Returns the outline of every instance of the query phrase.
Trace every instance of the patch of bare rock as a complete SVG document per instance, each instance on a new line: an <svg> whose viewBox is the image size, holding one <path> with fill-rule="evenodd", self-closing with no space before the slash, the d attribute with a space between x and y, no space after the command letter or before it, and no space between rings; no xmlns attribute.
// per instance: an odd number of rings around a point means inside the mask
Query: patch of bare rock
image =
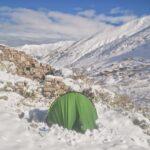
<svg viewBox="0 0 150 150"><path fill-rule="evenodd" d="M12 70L12 73L29 78L33 79L40 80L44 79L45 75L49 73L52 74L54 70L51 66L47 64L43 64L39 62L35 59L32 56L28 55L24 52L13 49L15 48L10 48L6 46L0 45L0 60L1 64L5 65L4 61L5 62L8 61L12 63L16 66L16 70L17 71L13 72L15 70Z"/></svg>

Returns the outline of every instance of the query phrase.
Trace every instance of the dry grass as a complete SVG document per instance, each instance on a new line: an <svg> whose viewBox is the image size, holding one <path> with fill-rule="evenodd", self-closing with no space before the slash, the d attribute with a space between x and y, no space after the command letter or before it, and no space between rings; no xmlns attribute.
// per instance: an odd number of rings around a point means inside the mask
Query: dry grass
<svg viewBox="0 0 150 150"><path fill-rule="evenodd" d="M118 107L123 108L127 110L130 110L134 108L134 104L130 98L129 96L125 95L116 95L116 98L115 96L114 101L112 101L111 100L110 105L116 108Z"/></svg>

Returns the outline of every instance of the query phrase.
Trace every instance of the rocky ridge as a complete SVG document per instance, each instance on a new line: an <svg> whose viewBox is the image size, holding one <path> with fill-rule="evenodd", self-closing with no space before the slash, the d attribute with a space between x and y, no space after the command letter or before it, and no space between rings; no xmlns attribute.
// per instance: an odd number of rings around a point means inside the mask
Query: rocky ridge
<svg viewBox="0 0 150 150"><path fill-rule="evenodd" d="M5 62L13 63L15 67L12 71L10 70L13 74L18 74L16 75L23 76L29 78L39 80L41 80L46 77L44 76L49 73L50 74L52 74L54 70L51 66L47 64L43 64L39 62L35 59L29 55L28 55L24 52L16 50L12 48L10 48L6 46L0 45L0 49L1 53L0 52L0 57L1 67L3 64L3 66L7 64Z"/></svg>

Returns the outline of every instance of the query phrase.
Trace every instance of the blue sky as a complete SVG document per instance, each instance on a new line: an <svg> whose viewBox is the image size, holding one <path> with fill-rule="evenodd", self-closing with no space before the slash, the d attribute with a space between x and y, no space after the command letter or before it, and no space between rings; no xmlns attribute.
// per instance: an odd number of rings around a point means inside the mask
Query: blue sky
<svg viewBox="0 0 150 150"><path fill-rule="evenodd" d="M87 37L98 32L102 32L108 29L114 29L118 26L125 24L133 20L138 19L145 16L150 15L150 0L0 0L0 43L14 43L14 45L28 43L47 43L51 41L66 40L78 40L82 38Z"/></svg>
<svg viewBox="0 0 150 150"><path fill-rule="evenodd" d="M0 0L0 5L12 7L23 7L27 8L34 9L44 8L50 10L54 10L61 11L69 13L74 13L76 10L76 8L87 9L94 9L99 13L106 13L111 9L117 7L121 7L119 8L126 9L132 11L138 15L150 14L150 0Z"/></svg>

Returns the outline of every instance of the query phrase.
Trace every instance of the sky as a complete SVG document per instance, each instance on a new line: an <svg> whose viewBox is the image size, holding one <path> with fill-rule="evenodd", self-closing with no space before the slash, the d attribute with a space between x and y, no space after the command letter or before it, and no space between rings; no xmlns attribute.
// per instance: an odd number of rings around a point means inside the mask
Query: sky
<svg viewBox="0 0 150 150"><path fill-rule="evenodd" d="M131 21L145 16L150 15L150 0L0 0L0 43L11 45L34 44L48 43L57 41L62 40L78 40L92 35L99 32L102 32L109 29L113 29L117 27L125 24Z"/></svg>

